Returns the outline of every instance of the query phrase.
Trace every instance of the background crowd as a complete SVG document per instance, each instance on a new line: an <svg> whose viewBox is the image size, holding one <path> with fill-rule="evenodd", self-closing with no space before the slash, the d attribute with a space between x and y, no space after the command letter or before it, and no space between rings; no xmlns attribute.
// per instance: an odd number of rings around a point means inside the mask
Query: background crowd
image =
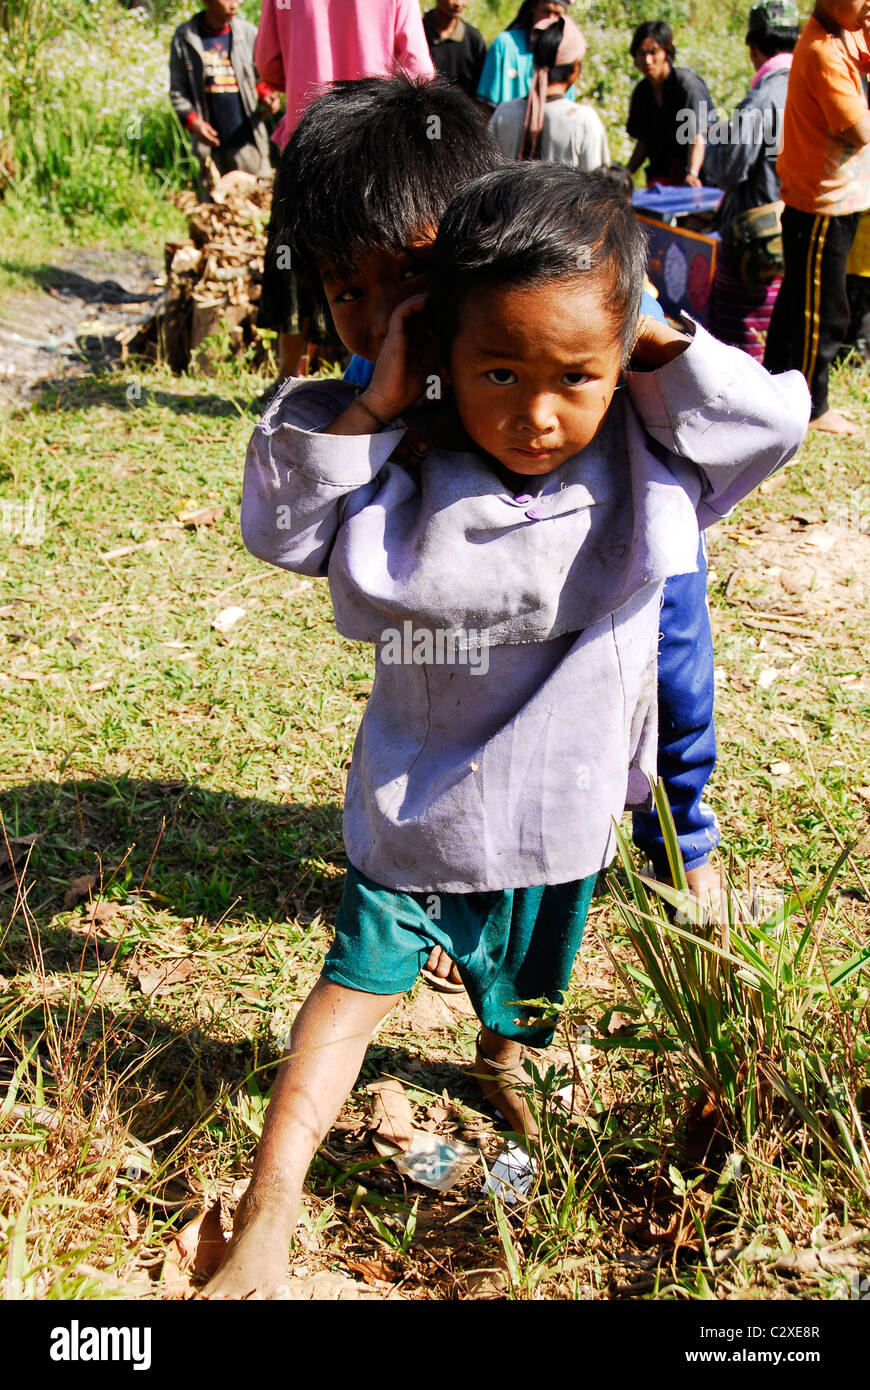
<svg viewBox="0 0 870 1390"><path fill-rule="evenodd" d="M715 335L763 360L775 371L798 365L812 386L814 421L819 428L849 435L856 427L827 404L827 372L844 340L861 338L870 265L859 223L870 202L866 76L870 63L863 39L863 0L823 0L806 25L786 116L792 56L801 35L801 17L793 0L766 0L748 13L746 43L753 76L748 94L730 119L722 122L703 76L678 64L675 38L667 22L652 19L636 27L630 54L641 76L632 93L625 125L635 144L626 168L630 177L642 170L648 185L714 186L725 191L711 224L720 241L707 321ZM509 158L550 160L590 171L611 164L606 131L594 106L574 100L587 42L571 15L573 0L524 0L510 25L488 47L479 31L463 18L467 0L440 0L423 15L415 0L367 0L367 4L264 1L258 29L238 15L239 0L209 0L204 9L178 28L172 41L171 100L205 174L217 177L233 168L263 175L269 170L269 122L276 161L309 103L332 82L403 71L415 78L443 77L472 97L496 142ZM278 268L273 234L260 323L279 334L279 365L282 375L304 370L317 344L326 355L340 347L327 313L286 268Z"/></svg>

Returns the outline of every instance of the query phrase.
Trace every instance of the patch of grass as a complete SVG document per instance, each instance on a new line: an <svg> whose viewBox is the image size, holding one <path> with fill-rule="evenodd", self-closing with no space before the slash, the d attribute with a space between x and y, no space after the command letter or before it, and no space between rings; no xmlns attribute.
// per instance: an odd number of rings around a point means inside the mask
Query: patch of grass
<svg viewBox="0 0 870 1390"><path fill-rule="evenodd" d="M1 811L16 869L0 868L0 1094L24 1109L0 1122L4 1275L27 1297L155 1296L170 1237L215 1192L231 1209L250 1166L263 1104L293 1014L319 971L342 880L340 804L353 739L372 677L371 651L335 635L326 586L262 566L242 549L237 522L244 451L262 378L227 367L200 381L137 366L70 384L0 418L0 495L46 497L46 534L38 545L8 538L0 562L0 678L10 716L0 729ZM569 1127L550 1100L539 1190L516 1215L498 1214L474 1173L456 1193L412 1195L366 1145L365 1095L355 1092L311 1175L295 1264L388 1270L408 1296L453 1297L487 1267L514 1297L578 1298L847 1297L850 1266L793 1264L842 1239L860 1261L867 1211L860 1181L866 1076L866 971L835 981L837 969L867 946L869 911L860 852L843 862L823 902L814 887L866 825L870 771L864 661L867 633L860 527L839 527L862 485L861 454L812 437L793 466L711 535L711 594L717 641L720 761L709 792L725 831L723 851L744 897L797 903L781 931L733 926L727 958L690 922L677 934L627 862L615 896L596 900L568 1003L569 1043L540 1069L550 1096L575 1054L584 1118ZM381 1028L362 1075L399 1074L409 1085L420 1120L429 1114L494 1157L500 1146L459 1063L472 1059L475 1021L456 1011L451 1025L422 1023L425 992ZM836 399L867 405L866 378L848 366L836 375ZM226 508L208 524L187 528L177 517L196 506ZM151 1153L148 1172L122 1161L133 1139ZM211 624L230 605L246 611L226 635ZM792 593L780 581L804 575L808 587ZM692 997L677 970L696 972ZM180 979L153 986L182 962ZM74 879L92 878L64 903Z"/></svg>

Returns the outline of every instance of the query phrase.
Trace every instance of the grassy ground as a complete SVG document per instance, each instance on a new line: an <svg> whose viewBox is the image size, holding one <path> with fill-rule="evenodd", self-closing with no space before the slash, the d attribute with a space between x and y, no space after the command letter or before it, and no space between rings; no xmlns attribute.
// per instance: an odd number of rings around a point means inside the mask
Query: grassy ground
<svg viewBox="0 0 870 1390"><path fill-rule="evenodd" d="M71 384L0 418L0 484L4 500L45 497L45 536L4 537L0 573L0 675L8 716L0 733L0 809L16 867L0 865L0 1080L13 1083L0 1107L0 1272L12 1297L176 1296L192 1287L172 1258L174 1234L217 1193L229 1215L248 1171L273 1066L296 1007L318 972L343 873L340 814L344 774L372 675L371 652L335 636L326 586L264 568L241 548L238 531L241 465L260 379L229 374L195 382L143 370ZM338 1279L346 1293L448 1298L508 1292L521 1297L849 1297L869 1205L859 1129L846 1114L857 1163L821 1151L790 1109L740 1139L738 1124L706 1139L688 1055L638 1049L637 1026L659 1018L642 983L625 919L606 895L595 905L556 1058L579 1058L589 1119L576 1133L551 1125L544 1184L519 1217L500 1223L474 1172L449 1196L414 1189L369 1148L364 1083L385 1072L407 1083L419 1123L466 1138L491 1160L501 1145L466 1073L476 1028L464 1002L422 990L381 1028L355 1092L312 1172L293 1274ZM866 602L870 549L865 445L816 440L711 540L711 597L717 644L721 760L711 788L735 878L776 900L809 887L866 828L870 781ZM859 1108L867 1081L867 974L812 998L800 1026L849 1064L825 1095L848 1093ZM829 973L868 942L867 860L860 849L840 872L814 931L813 962ZM868 419L866 376L844 369L834 397ZM213 624L231 606L245 610L227 633ZM202 508L198 526L177 519Z"/></svg>
<svg viewBox="0 0 870 1390"><path fill-rule="evenodd" d="M237 521L249 403L263 379L229 372L199 382L136 369L72 383L0 416L0 681L6 711L0 743L0 1073L0 1276L7 1297L179 1297L193 1287L175 1235L220 1195L225 1226L248 1172L274 1067L295 1010L319 970L344 870L339 814L346 767L372 676L371 653L335 636L325 586L265 569L241 549ZM868 1261L867 986L855 954L868 947L867 820L870 801L867 653L870 508L865 438L852 445L818 439L712 538L710 593L717 647L720 761L710 790L723 826L725 857L744 900L790 920L696 946L637 915L630 874L595 904L555 1056L578 1064L585 1120L570 1131L549 1111L541 1183L509 1222L481 1191L478 1170L445 1197L408 1184L370 1149L364 1083L386 1072L404 1080L419 1124L461 1137L491 1160L502 1146L467 1074L476 1026L463 999L420 989L379 1032L358 1086L313 1168L292 1266L295 1289L383 1297L848 1298ZM162 190L184 174L162 118L161 69L171 27L188 8L154 4L158 19L120 13L111 0L63 9L11 0L3 12L68 21L39 57L54 64L46 114L0 204L0 289L24 285L65 239L153 250L180 225ZM633 80L626 44L640 7L611 0L587 6L581 19L590 42L581 94L603 110L616 158L627 153L620 132ZM680 60L703 73L717 99L730 106L746 89L742 6L661 6L676 28ZM837 376L835 400L868 420L867 375L849 367ZM468 15L491 39L515 11L509 0L473 0ZM651 979L661 941L692 977L677 992ZM86 123L67 120L84 55L106 83L87 82ZM855 840L826 895L813 888ZM245 610L225 632L214 621L232 607Z"/></svg>

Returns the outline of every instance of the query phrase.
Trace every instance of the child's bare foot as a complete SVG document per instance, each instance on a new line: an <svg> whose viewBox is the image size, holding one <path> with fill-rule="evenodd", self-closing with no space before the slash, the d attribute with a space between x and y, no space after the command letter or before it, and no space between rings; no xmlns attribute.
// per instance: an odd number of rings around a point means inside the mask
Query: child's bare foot
<svg viewBox="0 0 870 1390"><path fill-rule="evenodd" d="M859 427L838 410L830 408L821 415L810 420L809 427L822 431L847 436L853 436L859 434Z"/></svg>
<svg viewBox="0 0 870 1390"><path fill-rule="evenodd" d="M288 1283L288 1255L290 1242L296 1222L296 1204L282 1196L269 1201L247 1202L243 1196L235 1217L233 1235L226 1258L217 1272L198 1296L208 1300L261 1300L280 1299Z"/></svg>
<svg viewBox="0 0 870 1390"><path fill-rule="evenodd" d="M686 878L689 890L698 901L704 905L718 905L722 890L721 872L708 861L694 868L686 871Z"/></svg>
<svg viewBox="0 0 870 1390"><path fill-rule="evenodd" d="M537 1124L523 1093L523 1088L530 1085L530 1078L523 1065L525 1051L519 1043L501 1037L484 1028L478 1036L475 1056L474 1073L485 1099L499 1111L513 1132L528 1139L535 1139L538 1134Z"/></svg>

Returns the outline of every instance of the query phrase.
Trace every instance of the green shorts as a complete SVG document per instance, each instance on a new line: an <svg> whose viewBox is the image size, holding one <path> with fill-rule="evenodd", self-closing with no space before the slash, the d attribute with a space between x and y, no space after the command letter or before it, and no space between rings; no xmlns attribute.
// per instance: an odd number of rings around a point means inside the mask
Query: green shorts
<svg viewBox="0 0 870 1390"><path fill-rule="evenodd" d="M471 893L407 892L383 888L349 865L336 921L335 937L321 972L327 979L351 989L379 995L403 993L410 989L434 945L442 947L456 964L479 1019L491 1031L534 1047L546 1047L552 1040L555 1025L541 1016L543 1010L520 1006L517 1001L542 999L561 1004L581 941L597 875L563 884Z"/></svg>

